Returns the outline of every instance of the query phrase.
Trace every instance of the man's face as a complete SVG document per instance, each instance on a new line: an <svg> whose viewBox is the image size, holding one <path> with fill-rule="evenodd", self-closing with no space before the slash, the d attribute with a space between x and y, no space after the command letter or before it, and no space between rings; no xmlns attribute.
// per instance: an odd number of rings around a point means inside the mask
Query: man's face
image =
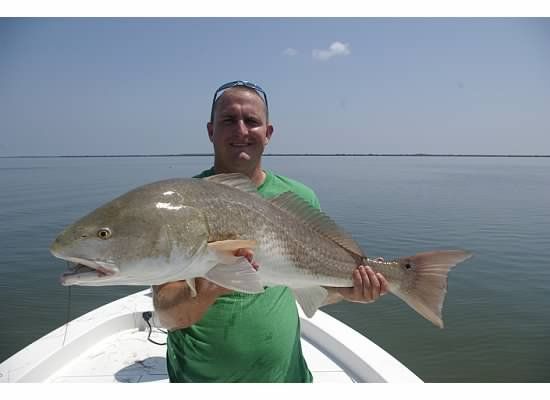
<svg viewBox="0 0 550 400"><path fill-rule="evenodd" d="M214 146L216 166L223 168L225 172L246 172L259 165L260 159L273 131L273 127L267 123L266 111L264 102L255 92L240 88L234 88L226 90L216 104L213 122L207 124L209 137Z"/></svg>

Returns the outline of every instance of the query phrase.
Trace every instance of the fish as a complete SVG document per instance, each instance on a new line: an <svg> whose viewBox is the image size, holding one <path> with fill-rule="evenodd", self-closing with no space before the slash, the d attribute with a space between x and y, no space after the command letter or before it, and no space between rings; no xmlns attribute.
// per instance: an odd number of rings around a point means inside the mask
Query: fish
<svg viewBox="0 0 550 400"><path fill-rule="evenodd" d="M367 265L387 279L389 291L438 327L443 328L442 309L448 286L448 272L455 266L471 257L472 253L462 249L429 251L386 261L367 257L354 238L325 213L315 208L292 192L286 192L268 200L260 196L254 183L248 177L238 174L217 174L206 178L176 178L159 181L140 186L106 203L65 228L51 244L50 251L53 256L68 262L70 266L59 278L64 286L156 285L185 279L196 296L195 278L205 278L225 288L246 293L262 293L266 287L281 285L289 287L307 317L312 317L328 296L327 287L353 287L352 272L358 265ZM252 249L258 269L246 258L235 256L236 249Z"/></svg>

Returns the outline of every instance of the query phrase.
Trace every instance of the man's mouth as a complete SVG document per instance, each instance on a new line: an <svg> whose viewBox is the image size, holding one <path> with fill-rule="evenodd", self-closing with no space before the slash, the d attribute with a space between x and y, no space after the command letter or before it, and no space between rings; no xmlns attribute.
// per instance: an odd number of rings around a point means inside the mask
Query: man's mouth
<svg viewBox="0 0 550 400"><path fill-rule="evenodd" d="M251 160L251 153L255 153L256 151L254 147L255 143L253 142L228 142L229 147L233 148L234 150L232 153L240 160L247 161Z"/></svg>

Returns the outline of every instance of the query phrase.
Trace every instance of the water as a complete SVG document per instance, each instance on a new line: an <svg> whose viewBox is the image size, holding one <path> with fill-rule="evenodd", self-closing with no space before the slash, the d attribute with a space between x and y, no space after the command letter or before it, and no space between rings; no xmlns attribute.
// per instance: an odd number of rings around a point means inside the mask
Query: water
<svg viewBox="0 0 550 400"><path fill-rule="evenodd" d="M506 158L312 157L265 157L265 167L303 181L317 192L324 210L353 235L370 256L395 257L433 249L464 248L474 252L475 256L451 272L447 299L444 308L445 330L436 328L395 297L388 295L371 305L342 303L326 307L327 312L366 335L401 361L423 379L430 382L550 382L550 158ZM69 223L106 201L138 185L165 178L192 175L210 166L211 157L168 157L164 158L68 158L0 159L0 288L1 320L0 361L5 359L38 338L65 323L68 315L74 318L103 304L141 289L134 287L73 288L68 310L68 289L59 285L58 278L65 265L51 256L47 249L54 237Z"/></svg>

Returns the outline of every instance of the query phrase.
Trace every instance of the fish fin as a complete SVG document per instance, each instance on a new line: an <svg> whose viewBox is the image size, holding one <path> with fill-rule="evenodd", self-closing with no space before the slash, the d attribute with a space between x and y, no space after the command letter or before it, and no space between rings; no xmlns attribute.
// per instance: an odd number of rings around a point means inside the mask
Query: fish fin
<svg viewBox="0 0 550 400"><path fill-rule="evenodd" d="M232 187L259 196L257 188L253 182L247 176L240 173L227 173L223 174L218 174L203 178L202 179L207 181L216 183Z"/></svg>
<svg viewBox="0 0 550 400"><path fill-rule="evenodd" d="M411 274L400 287L392 290L392 293L399 297L421 315L437 326L443 329L442 310L443 304L447 291L448 274L451 268L471 257L471 253L461 250L447 250L445 251L437 251L422 253L409 257L400 258L398 261L401 266L410 265L406 273Z"/></svg>
<svg viewBox="0 0 550 400"><path fill-rule="evenodd" d="M344 249L362 259L364 254L358 243L346 232L341 229L331 218L321 211L313 207L307 202L292 192L285 192L280 195L268 200L274 205L298 218L311 228L317 232L339 244Z"/></svg>
<svg viewBox="0 0 550 400"><path fill-rule="evenodd" d="M324 288L320 286L312 286L314 287L298 288L294 288L292 289L294 293L297 302L298 302L304 313L308 318L312 317L320 306L323 305L328 295L328 291Z"/></svg>
<svg viewBox="0 0 550 400"><path fill-rule="evenodd" d="M254 249L257 244L255 240L225 240L221 241L209 242L207 246L210 251L214 253L218 263L225 264L231 264L242 258L234 255L237 250L245 248L248 249Z"/></svg>
<svg viewBox="0 0 550 400"><path fill-rule="evenodd" d="M191 297L193 297L193 298L197 296L197 294L195 282L195 278L191 278L193 279L187 279L186 282L188 285L191 291Z"/></svg>
<svg viewBox="0 0 550 400"><path fill-rule="evenodd" d="M235 263L231 264L218 264L211 269L205 274L205 278L215 283L220 286L233 290L246 293L262 293L264 290L263 286L260 281L258 273L244 257L239 257Z"/></svg>

